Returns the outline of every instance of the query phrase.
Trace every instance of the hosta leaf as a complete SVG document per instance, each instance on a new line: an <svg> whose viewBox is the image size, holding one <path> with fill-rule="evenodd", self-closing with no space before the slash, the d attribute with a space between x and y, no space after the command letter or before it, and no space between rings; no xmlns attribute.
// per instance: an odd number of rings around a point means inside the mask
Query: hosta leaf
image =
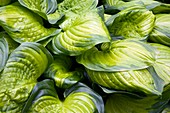
<svg viewBox="0 0 170 113"><path fill-rule="evenodd" d="M170 9L170 4L165 3L165 0L160 1L162 0L129 0L130 2L134 2L132 1L136 2L140 2L143 4L140 4L144 6L148 9L151 10L154 14L163 13L169 13Z"/></svg>
<svg viewBox="0 0 170 113"><path fill-rule="evenodd" d="M65 56L59 55L61 56L56 56L54 57L55 59L51 65L49 67L45 74L45 78L50 78L54 80L57 87L64 88L68 88L73 85L80 81L82 79L83 75L83 71L80 70L82 69L78 69L74 71L71 71L72 63L71 59L69 58L71 57Z"/></svg>
<svg viewBox="0 0 170 113"><path fill-rule="evenodd" d="M169 17L170 19L170 14L157 14L156 17L155 25L153 30L149 36L149 39L154 42L164 44L170 46L170 22Z"/></svg>
<svg viewBox="0 0 170 113"><path fill-rule="evenodd" d="M61 19L63 19L61 18L65 15L63 14L61 14L57 9L54 13L47 15L48 20L50 24L55 24L56 23Z"/></svg>
<svg viewBox="0 0 170 113"><path fill-rule="evenodd" d="M58 104L61 103L58 98L58 96L55 89L53 80L46 79L42 81L37 83L34 87L34 88L31 93L30 96L26 102L22 110L22 113L24 113L28 112L28 111L32 105L32 103L33 101L38 99L39 98L43 96L51 96L56 98L56 102L54 103ZM57 109L57 104L56 107Z"/></svg>
<svg viewBox="0 0 170 113"><path fill-rule="evenodd" d="M59 12L63 13L67 16L72 16L73 12L75 14L80 14L85 12L89 10L95 9L98 3L98 0L64 0L64 1L59 4L58 3L58 8Z"/></svg>
<svg viewBox="0 0 170 113"><path fill-rule="evenodd" d="M154 26L155 18L154 14L150 11L146 9L141 7L142 6L133 6L135 7L130 7L123 10L117 14L112 16L116 18L111 18L113 22L111 23L107 22L109 31L115 36L123 36L125 38L133 38L142 40L147 38L147 37L152 30ZM108 21L110 21L109 19Z"/></svg>
<svg viewBox="0 0 170 113"><path fill-rule="evenodd" d="M136 0L128 2L125 2L121 0L108 0L106 1L107 3L105 7L106 7L106 12L110 14L112 14L112 12L118 12L122 10L125 10L127 8L131 8L135 9L136 6L137 8L137 9L141 7L145 8L144 7L143 2L140 0Z"/></svg>
<svg viewBox="0 0 170 113"><path fill-rule="evenodd" d="M0 104L0 111L3 112L9 112L13 110L17 110L19 112L21 109L24 103L27 99L29 95L37 81L37 78L44 72L47 67L51 62L52 58L51 54L41 45L36 43L26 42L28 43L23 43L16 49L11 53L4 69L1 75L0 82L0 100L2 100Z"/></svg>
<svg viewBox="0 0 170 113"><path fill-rule="evenodd" d="M12 38L16 41L20 43L25 42L37 42L48 38L57 34L61 30L59 30L55 28L45 28L42 24L42 19L37 15L31 12L31 11L16 3L1 7L0 8L0 24L4 29L11 37Z"/></svg>
<svg viewBox="0 0 170 113"><path fill-rule="evenodd" d="M128 39L124 40L112 41L111 43L103 44L103 49L104 50L100 51L96 48L91 48L93 49L88 50L81 55L77 57L77 62L84 65L86 68L91 70L98 71L112 72L117 71L121 71L132 70L143 69L148 67L153 64L153 63L155 60L155 49L149 45L143 42L133 40L129 40Z"/></svg>
<svg viewBox="0 0 170 113"><path fill-rule="evenodd" d="M170 113L170 105L168 104L161 113Z"/></svg>
<svg viewBox="0 0 170 113"><path fill-rule="evenodd" d="M143 4L146 8L152 11L153 11L154 14L163 13L169 13L170 9L170 5L168 1L169 0L127 0L125 1L134 2L132 1L137 2L142 2L141 6Z"/></svg>
<svg viewBox="0 0 170 113"><path fill-rule="evenodd" d="M64 96L67 100L69 105L69 102L71 105L72 101L71 103L72 98L71 98L72 96L74 100L75 98L75 104L76 102L77 104L76 99L82 99L80 100L85 101L81 98L83 98L83 95L87 95L90 100L92 100L95 107L95 109L93 109L93 112L102 113L104 112L104 104L101 96L95 92L87 86L85 84L79 83L75 85L69 89L66 89L65 93L64 91ZM88 103L87 100L84 104L85 105L89 104ZM93 107L90 105L90 103L92 104L90 101L89 106ZM76 98L76 94L77 96L78 98ZM81 103L80 106L82 106ZM84 99L86 100L85 97ZM78 97L79 95L80 97ZM87 113L86 111L85 113Z"/></svg>
<svg viewBox="0 0 170 113"><path fill-rule="evenodd" d="M31 97L27 100L29 101L23 109L23 113L28 112L30 113L35 112L43 113L46 112L68 113L92 113L96 112L99 113L103 113L104 111L104 106L102 98L96 93L88 87L85 85L81 83L79 83L70 88L65 91L65 100L63 101L61 101L58 97L57 93L52 89L54 89L54 85L50 84L49 86L48 84L53 81L49 81L45 80L47 81L42 81L43 83L42 85L41 82L36 85L31 95ZM47 89L46 87L47 85ZM41 84L41 87L40 85ZM30 105L32 106L29 106Z"/></svg>
<svg viewBox="0 0 170 113"><path fill-rule="evenodd" d="M0 6L8 5L11 1L12 0L0 0Z"/></svg>
<svg viewBox="0 0 170 113"><path fill-rule="evenodd" d="M62 32L52 40L52 48L54 53L57 54L65 54L69 55L74 56L78 55L87 50L91 48L97 44L110 41L110 37L107 29L102 20L98 14L94 12L87 12L84 14L78 15L73 18L70 18L64 21L60 26L63 31L64 32Z"/></svg>
<svg viewBox="0 0 170 113"><path fill-rule="evenodd" d="M113 6L118 4L125 3L121 0L105 0L108 5Z"/></svg>
<svg viewBox="0 0 170 113"><path fill-rule="evenodd" d="M57 10L57 1L55 0L35 0L37 1L31 0L32 1L28 0L18 0L20 4L33 11L41 16L45 19L49 21L50 24L54 24L62 17L62 13L61 15Z"/></svg>
<svg viewBox="0 0 170 113"><path fill-rule="evenodd" d="M161 3L155 7L151 9L150 10L154 11L152 12L156 14L165 13L169 13L170 9L170 4L162 3Z"/></svg>
<svg viewBox="0 0 170 113"><path fill-rule="evenodd" d="M12 53L12 51L16 49L19 45L19 43L18 43L11 38L8 34L4 32L0 32L0 36L2 33L2 35L7 42L9 50L8 54Z"/></svg>
<svg viewBox="0 0 170 113"><path fill-rule="evenodd" d="M143 98L135 97L134 95L120 94L111 94L113 95L109 96L106 102L105 109L106 113L161 113L159 112L163 109L163 105L164 107L166 103L167 105L167 101L161 101L163 102L159 103L158 97L152 96L145 97ZM155 104L157 107L158 108L154 108Z"/></svg>
<svg viewBox="0 0 170 113"><path fill-rule="evenodd" d="M115 72L104 72L94 71L87 69L86 68L88 75L93 82L105 87L109 88L110 89L122 90L132 92L143 92L147 94L154 94L159 95L162 93L163 89L163 82L161 78L159 78L157 74L146 69L140 70L129 71Z"/></svg>
<svg viewBox="0 0 170 113"><path fill-rule="evenodd" d="M166 46L160 44L152 43L151 45L157 49L158 51L156 61L154 65L153 65L155 69L155 70L160 77L164 80L166 85L168 85L170 82L170 75L169 77L170 73L170 59L169 61L170 57L170 48Z"/></svg>
<svg viewBox="0 0 170 113"><path fill-rule="evenodd" d="M170 4L166 3L165 0L127 0L132 3L135 2L133 3L137 2L135 3L142 3L139 5L142 5L153 12L155 14L156 14L160 13L158 14L163 13L169 13L170 9Z"/></svg>
<svg viewBox="0 0 170 113"><path fill-rule="evenodd" d="M4 33L0 33L0 73L2 71L5 65L8 58L9 48L8 43L5 39L4 37Z"/></svg>

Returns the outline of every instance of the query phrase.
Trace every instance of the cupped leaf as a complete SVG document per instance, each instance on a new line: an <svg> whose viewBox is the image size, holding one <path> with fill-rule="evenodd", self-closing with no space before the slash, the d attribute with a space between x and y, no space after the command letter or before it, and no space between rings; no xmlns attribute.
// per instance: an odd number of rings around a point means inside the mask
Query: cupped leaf
<svg viewBox="0 0 170 113"><path fill-rule="evenodd" d="M120 94L111 94L113 95L109 96L106 102L105 109L106 113L160 113L160 112L164 107L167 103L167 101L161 101L163 102L159 103L158 97L154 96L148 96L143 98L135 97L134 95ZM156 108L153 106L157 106Z"/></svg>
<svg viewBox="0 0 170 113"><path fill-rule="evenodd" d="M59 56L54 56L55 60L53 62L49 67L45 73L44 76L46 78L50 78L54 80L57 87L62 88L68 88L73 85L80 81L83 77L83 71L80 69L76 69L75 71L71 71L72 66L72 62L70 57L61 55Z"/></svg>
<svg viewBox="0 0 170 113"><path fill-rule="evenodd" d="M166 46L160 44L154 43L150 44L158 50L156 58L156 61L153 66L157 74L164 80L166 85L168 85L170 82L170 75L169 77L170 73L170 59L169 61L170 57L170 48Z"/></svg>
<svg viewBox="0 0 170 113"><path fill-rule="evenodd" d="M121 91L135 92L133 93L139 92L151 95L155 94L156 95L161 95L161 92L162 94L164 84L161 78L153 71L152 72L149 68L147 69L137 70L131 71L113 72L104 72L94 71L87 69L86 68L88 75L93 82L110 89L123 90Z"/></svg>
<svg viewBox="0 0 170 113"><path fill-rule="evenodd" d="M147 38L149 34L152 30L154 26L155 18L154 14L150 11L143 7L137 5L137 6L127 8L124 10L123 10L112 17L110 19L112 20L108 20L107 24L110 32L111 33L115 36L123 36L125 38L132 38L142 40ZM110 22L111 21L113 22Z"/></svg>
<svg viewBox="0 0 170 113"><path fill-rule="evenodd" d="M153 30L152 31L149 36L149 39L154 42L159 43L170 46L170 22L169 17L170 19L170 14L157 14L156 17L155 25Z"/></svg>
<svg viewBox="0 0 170 113"><path fill-rule="evenodd" d="M56 97L54 98L56 102L53 103L57 105L55 106L56 108L54 111L57 110L57 109L58 104L62 103L59 101L57 93L54 85L55 85L53 81L54 80L46 79L42 81L37 83L34 87L29 97L24 106L22 110L22 113L24 113L28 112L30 108L34 102L33 101L38 99L42 97L43 96L47 96ZM52 103L54 102L49 102Z"/></svg>
<svg viewBox="0 0 170 113"><path fill-rule="evenodd" d="M67 100L69 105L69 102L71 105L71 101L73 97L75 103L77 103L76 100L79 99L83 101L84 101L83 97L85 96L86 98L86 96L91 100L92 100L93 103L95 107L95 110L94 107L92 112L95 113L95 112L99 113L103 113L104 111L104 105L102 97L97 93L95 92L90 88L86 85L82 83L79 83L75 85L69 89L66 89L65 93L64 91L64 96ZM90 102L86 101L84 104L84 105L88 105L87 104L92 107L90 104L90 103L93 104ZM83 104L80 104L81 107ZM83 112L86 113L88 112ZM73 106L74 108L74 105Z"/></svg>
<svg viewBox="0 0 170 113"><path fill-rule="evenodd" d="M86 12L85 14L77 15L72 18L69 18L63 22L60 26L63 31L60 34L53 38L52 43L52 49L55 54L64 54L72 56L76 56L93 47L97 44L110 41L110 37L107 29L101 18L97 13L93 12Z"/></svg>
<svg viewBox="0 0 170 113"><path fill-rule="evenodd" d="M125 40L112 41L111 43L106 43L102 45L103 50L101 51L100 52L97 48L93 48L89 50L88 50L81 55L77 57L77 62L84 65L86 68L91 70L98 71L111 72L118 71L135 70L142 69L146 68L150 66L154 63L155 59L155 54L156 50L148 44L145 43L140 41L127 39Z"/></svg>
<svg viewBox="0 0 170 113"><path fill-rule="evenodd" d="M9 48L8 43L4 37L5 37L4 34L5 33L0 33L0 73L2 71L5 66L5 65L7 61L9 52Z"/></svg>
<svg viewBox="0 0 170 113"><path fill-rule="evenodd" d="M86 11L95 9L98 4L98 0L64 0L64 1L59 4L58 3L58 8L59 12L63 13L67 16L72 16L72 14L80 14L86 12Z"/></svg>
<svg viewBox="0 0 170 113"><path fill-rule="evenodd" d="M12 0L0 0L0 6L4 6L9 4L11 1Z"/></svg>
<svg viewBox="0 0 170 113"><path fill-rule="evenodd" d="M41 16L45 19L49 21L50 24L55 24L63 15L58 12L57 9L57 1L55 0L35 0L37 1L31 0L32 1L28 0L18 0L20 4L29 9L33 11Z"/></svg>
<svg viewBox="0 0 170 113"><path fill-rule="evenodd" d="M102 99L101 96L96 93L91 89L85 85L81 83L79 83L75 85L69 89L66 90L64 96L65 94L65 100L63 101L61 101L58 97L57 93L54 90L54 85L51 84L52 81L49 81L45 80L37 84L39 84L40 85L36 85L29 99L27 99L32 101L28 101L23 110L23 113L28 112L28 113L37 112L41 113L48 112L67 113L95 113L95 112L99 113L103 113L104 111L104 104ZM43 82L43 84L41 83ZM47 89L46 87L47 85ZM49 84L51 85L48 85Z"/></svg>
<svg viewBox="0 0 170 113"><path fill-rule="evenodd" d="M3 112L10 112L14 111L19 113L20 112L25 101L26 101L34 86L37 82L37 77L38 79L43 72L44 72L47 67L52 61L52 57L50 53L41 45L37 43L29 42L25 43L23 43L16 49L11 53L4 69L0 77L1 77L0 80L0 111Z"/></svg>
<svg viewBox="0 0 170 113"><path fill-rule="evenodd" d="M0 24L4 29L10 36L12 38L16 41L20 43L25 42L36 42L41 41L57 34L61 31L55 28L48 28L50 29L45 28L42 24L42 20L40 17L29 10L25 8L19 4L18 3L14 3L3 7L0 7Z"/></svg>

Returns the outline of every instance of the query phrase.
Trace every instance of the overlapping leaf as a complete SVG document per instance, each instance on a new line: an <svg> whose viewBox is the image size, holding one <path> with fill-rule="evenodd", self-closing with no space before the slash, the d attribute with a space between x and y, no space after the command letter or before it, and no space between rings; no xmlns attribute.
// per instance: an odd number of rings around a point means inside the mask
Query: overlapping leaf
<svg viewBox="0 0 170 113"><path fill-rule="evenodd" d="M37 42L48 38L57 34L60 30L55 29L57 28L48 28L50 29L45 28L42 24L42 20L40 17L29 10L25 8L17 3L16 3L1 7L0 8L0 24L6 31L11 37L12 38L16 41L20 43L25 42Z"/></svg>
<svg viewBox="0 0 170 113"><path fill-rule="evenodd" d="M136 97L134 96L136 95L120 94L112 94L107 100L105 107L105 109L106 113L160 113L160 112L168 101L164 100L166 101L160 101L160 104L159 102L158 97L152 96L142 98Z"/></svg>
<svg viewBox="0 0 170 113"><path fill-rule="evenodd" d="M2 33L0 33L0 73L2 71L5 65L8 58L9 49L8 44L4 37L4 34Z"/></svg>
<svg viewBox="0 0 170 113"><path fill-rule="evenodd" d="M45 74L45 78L50 78L54 80L57 87L64 88L68 88L73 85L80 81L83 77L83 71L80 71L82 70L77 68L75 71L71 71L72 63L70 58L71 57L65 56L60 55L62 56L57 56L53 57L56 59L54 61L49 67Z"/></svg>
<svg viewBox="0 0 170 113"><path fill-rule="evenodd" d="M149 45L143 42L132 40L131 40L125 39L127 40L112 41L111 43L107 44L103 44L103 51L99 51L97 48L93 48L85 52L81 55L77 57L77 62L84 65L87 68L91 70L98 71L112 72L117 71L133 70L142 69L146 68L150 66L154 63L155 59L155 49Z"/></svg>
<svg viewBox="0 0 170 113"><path fill-rule="evenodd" d="M58 8L59 12L63 13L67 16L72 16L74 14L79 14L87 12L88 10L92 10L95 9L98 3L98 0L64 0L64 1L59 4L58 3Z"/></svg>
<svg viewBox="0 0 170 113"><path fill-rule="evenodd" d="M111 33L115 36L121 36L125 38L132 38L142 40L147 38L149 34L152 30L154 26L155 18L154 14L150 11L141 6L137 6L139 5L135 6L129 7L123 10L112 17L107 21L108 28Z"/></svg>
<svg viewBox="0 0 170 113"><path fill-rule="evenodd" d="M170 105L168 104L163 110L161 113L170 113Z"/></svg>
<svg viewBox="0 0 170 113"><path fill-rule="evenodd" d="M23 113L28 112L28 113L37 112L41 113L48 112L67 113L75 112L82 113L92 113L96 112L99 113L103 113L104 111L103 101L101 97L87 86L81 83L79 83L68 89L64 92L65 100L63 101L61 101L58 97L57 93L55 91L54 86L52 83L52 81L46 80L43 81L38 83L35 87L29 99L23 110Z"/></svg>
<svg viewBox="0 0 170 113"><path fill-rule="evenodd" d="M60 26L62 28L63 32L62 32L52 40L52 49L55 54L65 54L69 55L74 56L78 55L87 50L91 48L97 44L110 41L110 37L107 29L102 20L98 14L94 12L86 12L85 14L77 15L73 18L69 18L63 22Z"/></svg>
<svg viewBox="0 0 170 113"><path fill-rule="evenodd" d="M121 0L105 0L108 5L113 6L115 5L125 3Z"/></svg>
<svg viewBox="0 0 170 113"><path fill-rule="evenodd" d="M7 42L9 50L8 54L12 53L12 51L16 49L19 45L19 43L18 43L11 38L8 34L4 32L0 32L0 36L1 34Z"/></svg>
<svg viewBox="0 0 170 113"><path fill-rule="evenodd" d="M62 16L63 15L59 13L57 9L57 1L55 0L35 0L37 1L31 0L32 1L28 0L18 0L20 3L22 5L33 11L41 16L45 19L49 21L50 24L55 24Z"/></svg>
<svg viewBox="0 0 170 113"><path fill-rule="evenodd" d="M154 94L158 95L162 95L161 94L163 90L163 82L158 76L156 73L148 69L138 70L132 71L114 72L104 72L94 71L87 69L86 68L88 75L93 82L105 87L110 88L108 89L113 89L126 91L131 92L140 92L152 95ZM161 83L162 85L160 85Z"/></svg>
<svg viewBox="0 0 170 113"><path fill-rule="evenodd" d="M148 5L148 9L149 9L155 14L165 13L169 13L170 9L170 4L162 3L163 2L152 1L149 6L149 3ZM157 3L156 4L156 2L157 2Z"/></svg>
<svg viewBox="0 0 170 113"><path fill-rule="evenodd" d="M168 85L170 82L170 59L169 61L170 57L170 48L166 46L160 44L152 43L151 45L157 49L158 49L157 58L155 64L153 65L155 69L155 70L160 77L164 80L166 85Z"/></svg>
<svg viewBox="0 0 170 113"><path fill-rule="evenodd" d="M170 19L170 14L157 14L156 17L155 25L153 30L149 36L149 39L154 42L164 44L170 46L170 22L169 17Z"/></svg>
<svg viewBox="0 0 170 113"><path fill-rule="evenodd" d="M36 43L31 43L26 42L28 43L23 43L16 49L12 52L1 75L0 78L0 112L17 112L19 113L21 110L25 101L26 101L32 90L37 81L37 78L44 72L47 67L51 62L52 58L51 54L41 45Z"/></svg>
<svg viewBox="0 0 170 113"><path fill-rule="evenodd" d="M129 2L127 2L120 0L106 0L106 6L105 4L106 10L106 12L109 13L113 13L113 12L117 13L122 10L124 10L128 8L133 8L134 10L134 5L136 7L137 5L138 8L143 7L144 9L144 3L140 0L133 0Z"/></svg>

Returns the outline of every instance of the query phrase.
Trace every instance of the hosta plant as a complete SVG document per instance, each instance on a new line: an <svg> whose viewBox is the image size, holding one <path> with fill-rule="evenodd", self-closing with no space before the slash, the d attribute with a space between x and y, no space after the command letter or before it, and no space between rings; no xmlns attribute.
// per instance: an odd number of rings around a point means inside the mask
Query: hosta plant
<svg viewBox="0 0 170 113"><path fill-rule="evenodd" d="M169 39L170 33L169 20L170 4L165 0L4 0L0 0L0 113L78 113L169 113L170 89L170 54Z"/></svg>
<svg viewBox="0 0 170 113"><path fill-rule="evenodd" d="M62 100L61 101L54 87L54 84L52 80L44 80L44 81L37 83L37 84L34 88L26 104L25 105L23 110L22 113L32 113L37 112L42 113L46 112L63 113L77 113L75 112L82 113L104 113L104 104L102 99L101 96L92 90L87 86L81 83L79 83L70 88L65 90L64 95L64 99Z"/></svg>

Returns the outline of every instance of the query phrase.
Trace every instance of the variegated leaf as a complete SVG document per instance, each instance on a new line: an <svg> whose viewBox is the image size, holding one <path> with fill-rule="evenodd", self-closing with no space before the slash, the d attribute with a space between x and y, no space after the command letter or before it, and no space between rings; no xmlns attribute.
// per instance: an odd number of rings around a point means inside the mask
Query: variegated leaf
<svg viewBox="0 0 170 113"><path fill-rule="evenodd" d="M87 86L81 83L79 83L68 89L64 92L64 98L65 98L62 102L59 98L55 90L54 91L54 86L52 83L52 81L46 80L44 80L36 85L33 91L33 92L28 100L27 104L24 106L23 113L27 112L30 113L38 112L39 113L49 112L64 113L103 113L104 111L104 104L102 99L101 96L96 93L91 89Z"/></svg>
<svg viewBox="0 0 170 113"><path fill-rule="evenodd" d="M41 45L36 43L31 42L27 43L29 42L25 43L23 43L16 49L12 52L0 77L0 112L12 112L14 111L19 113L20 112L25 101L26 101L32 90L32 89L37 82L38 77L44 72L47 67L51 62L52 58L51 54Z"/></svg>
<svg viewBox="0 0 170 113"><path fill-rule="evenodd" d="M110 43L103 44L103 50L101 51L96 48L93 48L85 52L81 55L77 57L77 62L84 65L87 68L91 70L98 71L113 72L118 71L135 70L142 69L146 68L150 66L154 63L155 59L155 54L156 50L148 44L145 43L140 41L131 40L125 39L127 40L123 40L113 41Z"/></svg>
<svg viewBox="0 0 170 113"><path fill-rule="evenodd" d="M39 16L17 3L14 3L3 7L0 7L0 24L4 29L10 36L12 38L16 41L20 43L25 42L36 42L41 41L57 34L61 31L55 28L45 28L42 24L42 20Z"/></svg>
<svg viewBox="0 0 170 113"><path fill-rule="evenodd" d="M158 50L155 64L152 66L156 69L155 70L160 77L164 80L166 85L168 85L170 82L170 59L169 61L170 57L170 48L166 46L160 44L154 43L150 44Z"/></svg>
<svg viewBox="0 0 170 113"><path fill-rule="evenodd" d="M71 68L73 68L72 61L71 61L70 57L61 55L59 56L54 56L54 60L52 64L51 64L47 70L44 75L45 78L49 78L54 80L57 87L62 88L68 88L73 85L80 81L83 77L83 71L80 69L79 68L75 69L77 67L74 67L75 70L73 71L71 71Z"/></svg>
<svg viewBox="0 0 170 113"><path fill-rule="evenodd" d="M102 20L98 14L94 12L86 12L85 14L77 15L73 18L69 18L63 22L60 26L63 31L64 32L62 32L52 40L52 49L55 54L64 54L72 56L76 56L91 48L100 43L107 42L111 41L110 40L110 37L107 29Z"/></svg>

